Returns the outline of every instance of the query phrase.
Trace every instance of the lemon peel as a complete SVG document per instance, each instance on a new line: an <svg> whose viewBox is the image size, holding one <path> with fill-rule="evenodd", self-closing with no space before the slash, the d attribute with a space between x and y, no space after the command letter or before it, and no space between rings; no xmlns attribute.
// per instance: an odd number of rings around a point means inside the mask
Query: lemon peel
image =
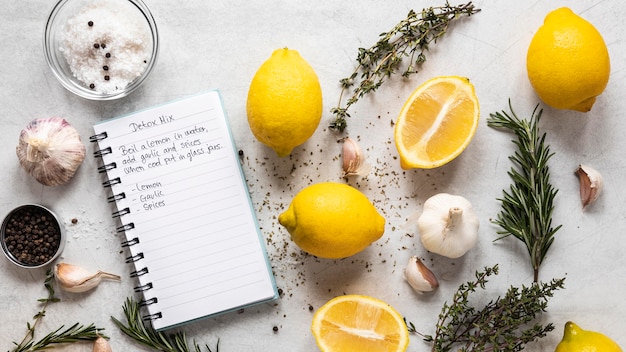
<svg viewBox="0 0 626 352"><path fill-rule="evenodd" d="M610 69L610 59L606 44L601 34L591 23L574 13L568 7L562 7L547 14L543 24L537 31L533 37L528 48L526 62L528 77L533 88L542 101L553 108L587 112L591 109L599 95L604 91L609 81Z"/></svg>
<svg viewBox="0 0 626 352"><path fill-rule="evenodd" d="M287 210L280 214L278 218L279 223L286 228L295 244L306 252L321 258L334 259L349 257L363 250L383 235L385 224L385 219L371 203L367 197L358 190L348 185L334 182L322 182L304 188L294 197Z"/></svg>
<svg viewBox="0 0 626 352"><path fill-rule="evenodd" d="M555 352L622 352L621 347L615 342L604 334L597 332L583 329L570 320L564 325L564 333L562 341L556 347Z"/></svg>
<svg viewBox="0 0 626 352"><path fill-rule="evenodd" d="M294 148L306 142L314 133L320 122L323 108L321 87L317 75L309 63L305 61L297 51L286 48L282 48L274 51L271 56L259 67L252 80L248 92L246 109L249 126L256 139L274 150L279 157L284 157L290 154Z"/></svg>

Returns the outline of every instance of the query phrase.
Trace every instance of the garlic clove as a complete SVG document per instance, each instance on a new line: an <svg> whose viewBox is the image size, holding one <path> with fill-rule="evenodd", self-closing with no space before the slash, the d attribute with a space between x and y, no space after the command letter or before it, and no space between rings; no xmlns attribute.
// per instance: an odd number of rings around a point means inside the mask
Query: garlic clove
<svg viewBox="0 0 626 352"><path fill-rule="evenodd" d="M404 271L404 277L411 287L418 293L430 292L438 288L439 284L437 279L433 272L426 267L419 258L415 256L411 256L407 265Z"/></svg>
<svg viewBox="0 0 626 352"><path fill-rule="evenodd" d="M580 194L583 210L589 205L595 202L599 196L602 190L603 186L603 180L601 174L595 169L586 165L580 164L576 171L579 178Z"/></svg>
<svg viewBox="0 0 626 352"><path fill-rule="evenodd" d="M108 340L101 336L98 336L94 343L92 352L112 352L112 349L108 341Z"/></svg>
<svg viewBox="0 0 626 352"><path fill-rule="evenodd" d="M121 281L121 277L117 275L99 271L93 274L81 267L75 265L64 263L60 263L55 266L54 271L55 277L57 282L63 290L76 293L85 292L94 288L99 285L102 279L107 279L117 281Z"/></svg>
<svg viewBox="0 0 626 352"><path fill-rule="evenodd" d="M39 182L48 186L55 186L67 183L73 176L85 158L85 147L77 130L68 123L65 119L57 117L34 119L21 131L16 151L21 167Z"/></svg>
<svg viewBox="0 0 626 352"><path fill-rule="evenodd" d="M353 139L349 137L346 137L343 142L342 151L342 162L343 172L342 177L344 178L352 176L366 176L371 171L371 165L365 161L365 158L362 150L358 143Z"/></svg>
<svg viewBox="0 0 626 352"><path fill-rule="evenodd" d="M467 251L476 245L478 238L479 220L469 201L461 196L444 193L440 193L433 196L424 202L423 211L417 221L418 230L420 234L420 238L424 248L431 252L453 259L463 256Z"/></svg>

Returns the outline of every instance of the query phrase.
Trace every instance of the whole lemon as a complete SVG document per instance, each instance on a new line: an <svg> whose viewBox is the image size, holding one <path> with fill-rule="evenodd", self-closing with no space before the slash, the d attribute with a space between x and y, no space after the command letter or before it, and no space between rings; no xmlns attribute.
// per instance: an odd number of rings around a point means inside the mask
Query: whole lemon
<svg viewBox="0 0 626 352"><path fill-rule="evenodd" d="M570 321L565 324L564 331L564 335L562 340L556 347L555 352L622 352L620 346L608 337L598 332L592 331L584 330L574 323Z"/></svg>
<svg viewBox="0 0 626 352"><path fill-rule="evenodd" d="M321 87L317 76L312 67L294 50L283 48L274 51L269 59L262 64L251 81L247 99L247 115L250 128L255 137L261 142L274 150L280 158L289 155L295 146L302 144L312 136L320 122L323 107Z"/></svg>
<svg viewBox="0 0 626 352"><path fill-rule="evenodd" d="M590 110L595 102L597 96L603 92L608 83L610 70L610 62L608 50L602 36L592 24L572 12L569 8L563 7L549 13L545 18L544 23L538 30L532 39L527 52L527 73L534 90L543 102L554 108L586 112Z"/></svg>
<svg viewBox="0 0 626 352"><path fill-rule="evenodd" d="M294 198L286 211L280 214L278 220L289 232L293 241L303 250L318 257L330 259L337 259L351 256L361 251L383 235L386 220L377 211L366 196L358 190L348 185L334 182L324 182L309 186L300 191Z"/></svg>

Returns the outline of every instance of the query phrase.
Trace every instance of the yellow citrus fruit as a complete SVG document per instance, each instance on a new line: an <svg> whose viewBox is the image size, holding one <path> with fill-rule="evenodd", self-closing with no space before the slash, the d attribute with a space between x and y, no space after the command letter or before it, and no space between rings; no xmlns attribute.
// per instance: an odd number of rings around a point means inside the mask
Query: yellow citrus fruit
<svg viewBox="0 0 626 352"><path fill-rule="evenodd" d="M306 187L295 196L287 210L280 214L278 220L289 232L294 243L303 250L311 254L322 258L333 259L345 258L361 251L383 235L386 220L377 211L366 196L358 190L348 185L334 182L323 182Z"/></svg>
<svg viewBox="0 0 626 352"><path fill-rule="evenodd" d="M565 324L564 331L564 335L562 340L556 347L555 352L623 352L619 345L608 337L601 333L593 331L584 330L574 323L570 321Z"/></svg>
<svg viewBox="0 0 626 352"><path fill-rule="evenodd" d="M250 128L255 137L261 142L274 150L280 158L289 155L295 147L302 144L312 136L320 122L323 107L321 87L317 75L313 69L300 55L297 51L284 48L275 50L269 59L264 62L257 71L251 82L247 99L247 115Z"/></svg>
<svg viewBox="0 0 626 352"><path fill-rule="evenodd" d="M360 295L344 295L332 299L316 311L312 323L311 330L321 351L328 352L362 352L366 351L389 352L406 351L409 342L408 331L402 316L392 307L383 301L372 297Z"/></svg>
<svg viewBox="0 0 626 352"><path fill-rule="evenodd" d="M608 50L602 36L592 24L572 12L569 8L563 7L551 12L546 16L543 24L536 32L530 43L527 54L527 74L534 89L542 101L553 108L586 112L590 110L595 102L597 96L603 92L608 83L610 70L610 62Z"/></svg>
<svg viewBox="0 0 626 352"><path fill-rule="evenodd" d="M463 152L472 139L478 126L479 114L479 105L474 88L467 78L455 76L440 76L429 80L416 89L405 103L396 122L394 134L395 143L400 156L401 167L405 169L416 168L434 168L446 164Z"/></svg>

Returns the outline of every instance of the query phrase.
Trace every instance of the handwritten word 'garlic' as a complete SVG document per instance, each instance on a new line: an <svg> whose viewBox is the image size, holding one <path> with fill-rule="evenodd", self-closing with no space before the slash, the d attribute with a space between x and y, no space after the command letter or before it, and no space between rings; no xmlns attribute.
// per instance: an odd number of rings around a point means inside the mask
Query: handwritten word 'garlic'
<svg viewBox="0 0 626 352"><path fill-rule="evenodd" d="M98 336L94 343L92 352L112 352L112 349L108 341L104 337L100 336Z"/></svg>
<svg viewBox="0 0 626 352"><path fill-rule="evenodd" d="M429 198L424 204L422 213L417 221L418 228L423 246L429 251L450 258L457 258L462 256L470 249L476 245L478 236L479 221L469 201L461 196L444 193L440 193Z"/></svg>
<svg viewBox="0 0 626 352"><path fill-rule="evenodd" d="M589 205L596 201L600 194L602 190L603 186L603 180L601 174L595 169L591 167L581 164L576 171L577 176L578 174L580 185L580 196L582 204L583 210Z"/></svg>
<svg viewBox="0 0 626 352"><path fill-rule="evenodd" d="M75 265L64 263L60 263L55 265L54 273L57 282L63 290L70 292L84 292L92 289L99 285L102 279L107 279L117 281L121 281L121 277L117 275L99 271L94 274L81 267Z"/></svg>
<svg viewBox="0 0 626 352"><path fill-rule="evenodd" d="M349 137L346 137L343 142L342 150L343 172L342 177L359 176L366 176L371 171L371 165L365 161L365 157L361 148L355 140Z"/></svg>
<svg viewBox="0 0 626 352"><path fill-rule="evenodd" d="M411 256L407 265L404 271L404 277L409 284L417 293L429 292L438 288L439 284L437 279L433 272L426 267L419 258L415 256Z"/></svg>
<svg viewBox="0 0 626 352"><path fill-rule="evenodd" d="M57 117L34 119L21 132L16 152L21 166L40 183L49 186L55 186L67 183L73 176L85 158L85 147L77 130L68 123L65 119Z"/></svg>

